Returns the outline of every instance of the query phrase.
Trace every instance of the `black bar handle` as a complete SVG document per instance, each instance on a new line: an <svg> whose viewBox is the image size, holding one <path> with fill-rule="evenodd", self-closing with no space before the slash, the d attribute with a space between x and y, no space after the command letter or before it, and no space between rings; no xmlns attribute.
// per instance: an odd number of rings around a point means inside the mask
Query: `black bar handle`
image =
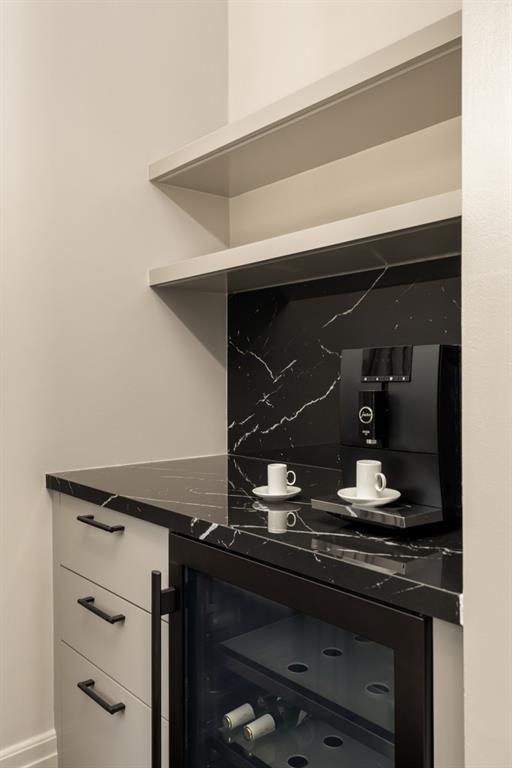
<svg viewBox="0 0 512 768"><path fill-rule="evenodd" d="M162 695L161 686L162 650L161 635L161 617L177 610L178 606L178 593L176 587L169 587L163 590L161 588L161 571L152 571L151 579L151 702L152 706L151 715L151 768L161 768L161 699Z"/></svg>
<svg viewBox="0 0 512 768"><path fill-rule="evenodd" d="M109 623L112 624L125 621L125 615L119 614L111 615L98 608L94 604L95 598L91 596L87 596L77 600L77 603L92 613Z"/></svg>
<svg viewBox="0 0 512 768"><path fill-rule="evenodd" d="M77 520L88 525L98 528L109 533L120 532L125 531L125 526L121 525L117 525L111 526L102 522L95 520L94 515L78 515Z"/></svg>
<svg viewBox="0 0 512 768"><path fill-rule="evenodd" d="M110 704L94 691L95 680L91 679L76 683L77 687L106 711L112 715L125 710L125 704L121 702L114 704Z"/></svg>
<svg viewBox="0 0 512 768"><path fill-rule="evenodd" d="M161 768L161 661L162 650L161 645L161 572L152 570L151 579L151 693L152 713L151 736L151 768Z"/></svg>

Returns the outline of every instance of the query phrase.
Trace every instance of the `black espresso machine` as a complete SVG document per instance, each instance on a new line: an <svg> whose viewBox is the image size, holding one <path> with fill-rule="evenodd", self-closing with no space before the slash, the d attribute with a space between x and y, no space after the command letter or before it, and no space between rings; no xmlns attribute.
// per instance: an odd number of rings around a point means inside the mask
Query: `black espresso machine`
<svg viewBox="0 0 512 768"><path fill-rule="evenodd" d="M343 502L339 497L312 500L313 506L355 521L397 528L409 528L458 518L461 514L461 432L460 347L453 345L419 345L408 346L343 350L341 362L340 398L340 453L343 487L356 486L356 463L360 458L381 460L388 487L401 491L401 499L394 504L379 506Z"/></svg>

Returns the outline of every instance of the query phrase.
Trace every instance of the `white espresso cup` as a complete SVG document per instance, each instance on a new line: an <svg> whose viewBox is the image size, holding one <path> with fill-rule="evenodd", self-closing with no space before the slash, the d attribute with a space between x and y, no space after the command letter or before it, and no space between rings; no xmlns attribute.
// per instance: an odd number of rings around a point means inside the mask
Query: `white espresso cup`
<svg viewBox="0 0 512 768"><path fill-rule="evenodd" d="M268 494L273 495L282 495L286 494L288 485L295 486L296 478L295 472L287 470L287 465L283 463L274 463L267 466L267 485Z"/></svg>
<svg viewBox="0 0 512 768"><path fill-rule="evenodd" d="M289 527L294 527L297 521L296 514L292 511L277 509L268 509L268 531L274 533L285 533Z"/></svg>
<svg viewBox="0 0 512 768"><path fill-rule="evenodd" d="M357 496L368 499L377 498L381 497L387 483L385 475L381 472L382 466L381 462L376 460L358 460L356 467L356 476Z"/></svg>

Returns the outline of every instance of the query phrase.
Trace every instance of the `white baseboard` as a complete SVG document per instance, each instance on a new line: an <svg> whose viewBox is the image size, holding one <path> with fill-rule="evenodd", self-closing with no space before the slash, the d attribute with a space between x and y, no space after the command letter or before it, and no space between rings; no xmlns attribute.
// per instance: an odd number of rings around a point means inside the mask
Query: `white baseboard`
<svg viewBox="0 0 512 768"><path fill-rule="evenodd" d="M56 734L54 729L43 733L7 748L0 751L0 768L57 768L57 749Z"/></svg>

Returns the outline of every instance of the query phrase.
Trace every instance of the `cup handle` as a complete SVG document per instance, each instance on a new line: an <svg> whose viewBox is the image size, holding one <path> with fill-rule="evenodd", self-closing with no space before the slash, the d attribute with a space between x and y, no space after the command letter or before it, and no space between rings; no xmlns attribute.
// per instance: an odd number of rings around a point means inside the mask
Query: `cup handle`
<svg viewBox="0 0 512 768"><path fill-rule="evenodd" d="M376 489L378 492L382 492L386 488L387 484L386 476L382 473L377 473L375 477L376 485Z"/></svg>
<svg viewBox="0 0 512 768"><path fill-rule="evenodd" d="M287 524L289 527L293 527L296 525L297 519L295 514L292 510L287 513Z"/></svg>
<svg viewBox="0 0 512 768"><path fill-rule="evenodd" d="M288 470L287 475L287 484L291 486L294 486L296 482L296 475L294 471L290 470ZM290 475L293 476L291 480L289 479Z"/></svg>

